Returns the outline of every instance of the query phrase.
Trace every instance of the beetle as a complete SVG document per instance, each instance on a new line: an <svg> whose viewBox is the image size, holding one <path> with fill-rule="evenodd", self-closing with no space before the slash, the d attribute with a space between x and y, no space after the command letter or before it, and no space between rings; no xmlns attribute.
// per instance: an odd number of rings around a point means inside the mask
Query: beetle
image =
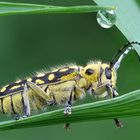
<svg viewBox="0 0 140 140"><path fill-rule="evenodd" d="M17 114L20 116L26 117L30 116L32 111L36 110L40 110L46 107L54 105L64 105L64 114L69 115L72 113L71 108L73 102L83 99L88 93L93 96L97 98L107 98L105 97L113 98L119 95L116 90L117 72L121 62L125 56L129 51L133 49L132 44L140 45L140 43L136 42L132 42L127 44L116 53L110 63L107 63L99 61L91 61L84 66L81 66L73 64L69 64L56 68L52 69L48 72L41 72L36 74L32 77L25 78L25 79L14 82L1 88L0 89L0 112L4 114L8 113L9 114ZM121 123L116 117L114 120L117 127L122 127ZM69 126L69 122L65 126L67 129Z"/></svg>

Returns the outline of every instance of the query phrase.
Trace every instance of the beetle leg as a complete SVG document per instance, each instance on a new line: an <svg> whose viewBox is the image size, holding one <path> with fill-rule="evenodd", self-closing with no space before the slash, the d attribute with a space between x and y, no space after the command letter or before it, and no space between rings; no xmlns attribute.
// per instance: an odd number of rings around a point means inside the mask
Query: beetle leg
<svg viewBox="0 0 140 140"><path fill-rule="evenodd" d="M113 98L116 98L114 97L118 96L118 94L115 89L113 89L110 85L106 85L106 88L109 95ZM123 126L123 125L120 120L119 121L116 117L114 120L115 124L118 128L122 128Z"/></svg>
<svg viewBox="0 0 140 140"><path fill-rule="evenodd" d="M122 122L118 119L114 119L115 123L115 124L118 128L122 128L123 126Z"/></svg>
<svg viewBox="0 0 140 140"><path fill-rule="evenodd" d="M26 117L30 116L31 112L30 114L30 106L29 102L28 91L27 84L25 84L24 87L23 94L22 95L23 99L22 97L23 101L23 111L24 109L23 113L24 111L24 116L22 117Z"/></svg>
<svg viewBox="0 0 140 140"><path fill-rule="evenodd" d="M64 114L67 115L71 115L71 108L72 102L73 90L72 90L70 94L69 100L68 101L65 106L64 110ZM70 129L70 123L65 123L64 127L66 130Z"/></svg>
<svg viewBox="0 0 140 140"><path fill-rule="evenodd" d="M70 123L65 123L64 128L67 130L71 129L70 128Z"/></svg>
<svg viewBox="0 0 140 140"><path fill-rule="evenodd" d="M71 113L71 108L72 102L73 90L72 90L70 94L70 96L68 100L68 101L65 106L64 113L66 115L70 115Z"/></svg>
<svg viewBox="0 0 140 140"><path fill-rule="evenodd" d="M122 128L123 126L122 122L120 120L116 119L114 119L115 123L118 128ZM119 95L116 91L116 90L112 88L112 90L113 98L114 98Z"/></svg>
<svg viewBox="0 0 140 140"><path fill-rule="evenodd" d="M36 94L40 97L44 99L48 99L48 97L45 91L43 91L40 87L35 84L31 82L27 82L24 86L23 92L22 95L23 99L22 97L23 101L23 108L24 112L23 110L24 113L23 118L26 117L30 116L31 112L30 110L30 106L28 94L28 87L32 89L34 92Z"/></svg>
<svg viewBox="0 0 140 140"><path fill-rule="evenodd" d="M27 85L40 97L44 99L49 99L49 98L45 91L42 90L44 89L42 89L38 86L35 84L31 82L27 82Z"/></svg>
<svg viewBox="0 0 140 140"><path fill-rule="evenodd" d="M51 106L57 105L56 98L54 94L53 93L51 94L52 100L48 101L47 102L48 105Z"/></svg>

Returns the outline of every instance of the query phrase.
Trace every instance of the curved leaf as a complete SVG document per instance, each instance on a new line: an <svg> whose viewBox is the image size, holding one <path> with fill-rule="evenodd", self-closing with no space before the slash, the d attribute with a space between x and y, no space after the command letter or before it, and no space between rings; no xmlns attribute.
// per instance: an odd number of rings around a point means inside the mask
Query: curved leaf
<svg viewBox="0 0 140 140"><path fill-rule="evenodd" d="M42 14L57 13L80 13L97 12L99 10L106 10L115 9L115 7L111 6L113 7L105 6L105 7L93 5L76 6L71 6L67 7L57 6L45 5L33 4L17 3L1 2L0 3L0 16L7 15L25 14L35 14L39 13L37 14L44 13Z"/></svg>
<svg viewBox="0 0 140 140"><path fill-rule="evenodd" d="M140 31L139 27L140 23L140 7L138 3L137 5L137 0L127 0L127 3L126 1L118 0L94 0L99 6L114 5L117 7L116 12L117 17L117 21L115 25L118 27L118 28L130 42L132 41L136 41L140 42ZM136 50L140 57L140 46L138 45L134 45L134 46Z"/></svg>
<svg viewBox="0 0 140 140"><path fill-rule="evenodd" d="M113 99L109 99L107 100L90 103L77 106L73 107L72 110L72 115L68 116L64 116L63 113L63 109L47 112L37 115L22 119L18 120L14 120L3 122L0 123L0 130L15 129L43 126L65 123L70 122L78 122L90 120L102 120L109 119L126 117L133 116L139 116L140 114L140 90L138 90L133 92L132 92Z"/></svg>

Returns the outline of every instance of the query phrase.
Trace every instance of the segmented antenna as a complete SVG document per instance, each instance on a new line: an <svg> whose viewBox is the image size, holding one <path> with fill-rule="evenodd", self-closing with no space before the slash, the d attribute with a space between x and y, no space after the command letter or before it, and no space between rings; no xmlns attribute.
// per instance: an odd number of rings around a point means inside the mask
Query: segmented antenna
<svg viewBox="0 0 140 140"><path fill-rule="evenodd" d="M134 49L132 45L133 44L135 44L140 45L140 43L136 41L137 42L131 41L133 42L129 42L120 49L113 57L111 62L110 63L110 68L114 68L116 71L119 67L121 62L125 56L126 55L128 54L130 50ZM140 62L140 57L137 52L136 52L138 56Z"/></svg>

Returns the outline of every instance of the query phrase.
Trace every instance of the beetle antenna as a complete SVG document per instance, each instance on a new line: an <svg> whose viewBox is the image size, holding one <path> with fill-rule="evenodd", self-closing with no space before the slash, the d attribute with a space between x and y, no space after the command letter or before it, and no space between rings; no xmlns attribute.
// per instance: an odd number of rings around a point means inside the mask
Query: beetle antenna
<svg viewBox="0 0 140 140"><path fill-rule="evenodd" d="M134 49L132 45L133 44L135 44L140 45L140 43L136 41L137 42L131 41L133 42L129 42L120 49L119 50L113 57L111 62L110 63L110 68L114 68L116 71L120 66L120 64L123 59L125 56L126 55L131 51L129 50L133 50ZM140 62L140 57L137 52L136 52L139 59Z"/></svg>

